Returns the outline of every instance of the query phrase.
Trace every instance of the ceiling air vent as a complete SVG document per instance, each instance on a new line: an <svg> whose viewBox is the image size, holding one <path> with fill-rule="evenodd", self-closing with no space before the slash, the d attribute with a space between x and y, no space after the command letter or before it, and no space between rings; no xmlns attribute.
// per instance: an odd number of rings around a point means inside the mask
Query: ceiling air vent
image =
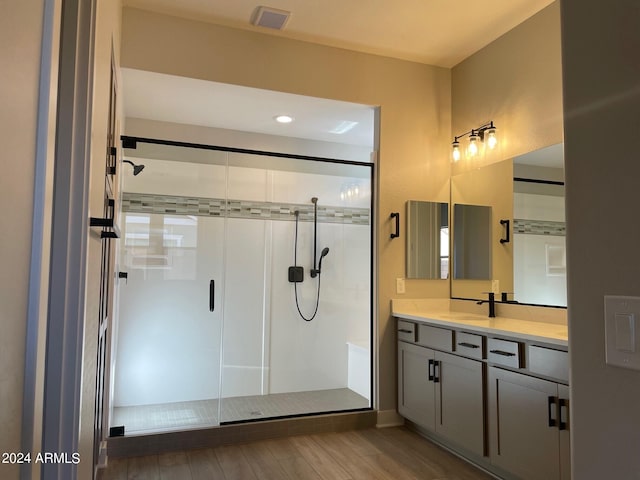
<svg viewBox="0 0 640 480"><path fill-rule="evenodd" d="M251 24L258 26L279 30L283 29L290 17L290 12L263 6L256 7Z"/></svg>

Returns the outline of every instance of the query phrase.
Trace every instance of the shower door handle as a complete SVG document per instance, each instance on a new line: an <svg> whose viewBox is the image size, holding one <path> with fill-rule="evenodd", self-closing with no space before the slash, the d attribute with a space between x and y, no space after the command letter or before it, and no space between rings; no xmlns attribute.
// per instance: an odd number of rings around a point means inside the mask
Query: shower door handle
<svg viewBox="0 0 640 480"><path fill-rule="evenodd" d="M215 294L215 282L212 278L212 280L210 280L209 291L209 308L210 312L213 312L215 308L215 300L214 302Z"/></svg>

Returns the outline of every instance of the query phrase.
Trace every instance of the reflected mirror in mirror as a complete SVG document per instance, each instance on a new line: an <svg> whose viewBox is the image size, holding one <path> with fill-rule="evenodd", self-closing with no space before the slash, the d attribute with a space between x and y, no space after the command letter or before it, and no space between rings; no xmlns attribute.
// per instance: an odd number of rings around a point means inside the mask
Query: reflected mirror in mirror
<svg viewBox="0 0 640 480"><path fill-rule="evenodd" d="M453 215L453 230L454 234L453 247L453 278L471 280L490 280L492 268L491 261L491 207L475 205L455 204Z"/></svg>
<svg viewBox="0 0 640 480"><path fill-rule="evenodd" d="M448 279L449 261L449 242L448 203L443 203L409 200L406 205L407 213L407 244L406 277L410 279Z"/></svg>
<svg viewBox="0 0 640 480"><path fill-rule="evenodd" d="M566 274L565 207L563 145L558 144L514 158L514 207L513 250L514 299L520 303L549 305L550 306L566 306Z"/></svg>
<svg viewBox="0 0 640 480"><path fill-rule="evenodd" d="M488 253L476 253L484 256L490 267L489 275L483 274L484 279L468 279L461 271L459 277L452 275L451 286L451 296L455 298L463 298L481 300L488 298L485 292L491 291L504 292L513 292L513 265L512 242L503 243L499 240L506 237L506 228L499 220L513 219L513 165L512 159L489 164L479 168L473 165L462 165L466 170L451 177L451 204L472 205L479 205L491 208L491 244L488 249ZM462 239L467 245L474 241L471 232L467 232L467 238ZM456 235L454 230L452 234L455 246Z"/></svg>

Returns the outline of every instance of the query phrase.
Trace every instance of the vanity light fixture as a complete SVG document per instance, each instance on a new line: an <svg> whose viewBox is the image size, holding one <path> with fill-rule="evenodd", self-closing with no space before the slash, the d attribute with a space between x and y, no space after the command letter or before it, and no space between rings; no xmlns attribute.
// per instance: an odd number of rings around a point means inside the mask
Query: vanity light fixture
<svg viewBox="0 0 640 480"><path fill-rule="evenodd" d="M467 155L470 157L475 157L480 151L480 145L485 142L489 149L494 149L497 145L496 128L492 121L491 121L476 128L457 136L454 136L454 140L452 143L452 157L454 162L460 161L461 156L459 139L469 135L469 143L467 149Z"/></svg>

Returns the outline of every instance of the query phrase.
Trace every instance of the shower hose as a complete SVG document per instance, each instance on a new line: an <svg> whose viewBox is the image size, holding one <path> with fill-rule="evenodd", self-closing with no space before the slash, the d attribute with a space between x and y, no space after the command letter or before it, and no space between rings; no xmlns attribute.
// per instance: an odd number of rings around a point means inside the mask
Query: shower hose
<svg viewBox="0 0 640 480"><path fill-rule="evenodd" d="M312 321L317 314L319 306L320 287L321 279L321 275L319 271L317 277L318 278L316 298L315 307L313 314L310 318L305 317L300 308L299 304L297 288L297 283L299 282L294 282L294 290L296 306L299 314L302 319L308 322ZM299 213L296 209L295 214L295 224L294 257L294 266L297 266L297 257L298 235L298 231Z"/></svg>

